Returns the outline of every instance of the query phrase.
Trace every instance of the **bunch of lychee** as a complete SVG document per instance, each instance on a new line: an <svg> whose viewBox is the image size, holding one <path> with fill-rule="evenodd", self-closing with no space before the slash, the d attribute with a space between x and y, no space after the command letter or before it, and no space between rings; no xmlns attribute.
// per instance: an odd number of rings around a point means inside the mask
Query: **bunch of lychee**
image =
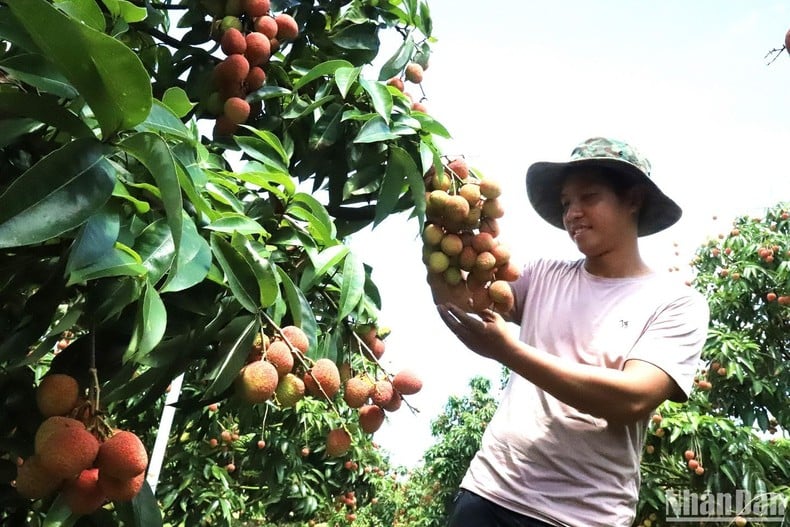
<svg viewBox="0 0 790 527"><path fill-rule="evenodd" d="M404 94L411 102L411 110L428 114L428 110L421 100L414 100L414 96L406 90L404 79L409 82L418 85L422 83L425 69L427 69L427 63L425 66L415 61L411 61L406 66L403 73L403 77L397 76L391 78L387 80L387 84L395 88Z"/></svg>
<svg viewBox="0 0 790 527"><path fill-rule="evenodd" d="M423 259L428 271L428 279L436 304L451 302L466 310L475 311L491 308L504 314L513 308L514 300L509 282L516 280L521 272L512 261L509 249L499 238L500 231L498 220L503 217L504 211L500 198L502 189L495 180L476 176L463 158L457 158L444 165L441 174L432 168L426 176L426 224L422 232L423 248Z"/></svg>
<svg viewBox="0 0 790 527"><path fill-rule="evenodd" d="M36 390L37 406L45 418L36 431L34 442L34 453L19 464L15 486L21 496L31 499L45 498L59 492L74 514L91 514L109 501L119 502L132 500L142 489L149 457L140 438L132 432L123 430L110 430L92 410L89 403L82 397L78 383L73 377L63 374L49 374L43 378Z"/></svg>
<svg viewBox="0 0 790 527"><path fill-rule="evenodd" d="M272 54L277 52L283 43L298 38L299 28L295 19L288 13L270 14L270 0L226 0L223 17L216 17L212 25L212 33L226 57L214 67L212 79L214 89L207 99L206 110L215 117L214 136L227 136L233 134L239 125L248 121L252 110L246 96L261 88L266 81L266 69Z"/></svg>

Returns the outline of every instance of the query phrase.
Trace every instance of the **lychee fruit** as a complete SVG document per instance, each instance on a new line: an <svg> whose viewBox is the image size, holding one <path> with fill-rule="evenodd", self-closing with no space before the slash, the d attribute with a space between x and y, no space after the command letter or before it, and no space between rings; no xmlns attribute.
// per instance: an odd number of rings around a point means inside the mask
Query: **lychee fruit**
<svg viewBox="0 0 790 527"><path fill-rule="evenodd" d="M277 14L274 19L277 25L278 30L276 36L277 39L281 41L289 40L293 40L297 38L299 34L299 30L298 25L294 18L290 15L285 13Z"/></svg>
<svg viewBox="0 0 790 527"><path fill-rule="evenodd" d="M514 281L518 279L520 275L520 270L516 264L511 261L501 267L498 268L495 274L496 280L504 280L510 282Z"/></svg>
<svg viewBox="0 0 790 527"><path fill-rule="evenodd" d="M362 406L359 410L359 425L362 430L367 433L374 433L380 428L383 423L385 418L385 414L383 409L376 404Z"/></svg>
<svg viewBox="0 0 790 527"><path fill-rule="evenodd" d="M80 390L78 381L73 377L69 375L56 373L47 375L42 378L36 390L35 396L37 405L42 414L46 417L62 415L67 414L77 406L79 400Z"/></svg>
<svg viewBox="0 0 790 527"><path fill-rule="evenodd" d="M242 0L241 5L243 12L252 17L259 17L268 14L270 9L270 0Z"/></svg>
<svg viewBox="0 0 790 527"><path fill-rule="evenodd" d="M309 341L307 336L302 329L296 326L291 325L281 328L283 336L297 349L303 354L307 353L309 349Z"/></svg>
<svg viewBox="0 0 790 527"><path fill-rule="evenodd" d="M283 340L274 340L266 351L264 359L274 365L280 377L281 377L292 371L294 364L294 358L290 347Z"/></svg>
<svg viewBox="0 0 790 527"><path fill-rule="evenodd" d="M280 381L275 392L277 400L282 407L293 407L304 397L305 391L305 385L303 379L292 373L287 373Z"/></svg>
<svg viewBox="0 0 790 527"><path fill-rule="evenodd" d="M340 387L340 378L339 371L335 363L331 360L327 358L321 358L316 361L311 369L304 375L304 380L306 392L315 397L320 398L328 397L330 399L334 398Z"/></svg>
<svg viewBox="0 0 790 527"><path fill-rule="evenodd" d="M227 57L221 62L215 66L212 73L214 86L220 93L225 98L233 96L238 97L243 95L243 84L249 74L250 68L250 64L244 55L240 54L232 54Z"/></svg>
<svg viewBox="0 0 790 527"><path fill-rule="evenodd" d="M328 434L326 440L326 454L330 457L339 457L344 455L349 449L351 445L351 436L344 428L337 428L331 430Z"/></svg>
<svg viewBox="0 0 790 527"><path fill-rule="evenodd" d="M145 474L143 473L131 478L125 479L114 478L99 471L98 484L101 490L110 501L123 502L130 501L139 493L143 486L145 481Z"/></svg>
<svg viewBox="0 0 790 527"><path fill-rule="evenodd" d="M246 50L244 54L251 66L260 66L268 63L271 53L271 44L269 38L262 33L258 32L251 32L246 35Z"/></svg>
<svg viewBox="0 0 790 527"><path fill-rule="evenodd" d="M392 398L394 393L394 389L391 382L387 379L382 379L375 382L374 389L371 395L372 402L377 405L382 406L386 405Z"/></svg>
<svg viewBox="0 0 790 527"><path fill-rule="evenodd" d="M343 398L349 407L354 408L358 408L365 404L370 396L374 388L373 384L369 378L356 376L347 380L345 384Z"/></svg>
<svg viewBox="0 0 790 527"><path fill-rule="evenodd" d="M498 245L498 241L490 233L484 232L479 232L472 238L471 242L471 246L479 253L487 251L490 252Z"/></svg>
<svg viewBox="0 0 790 527"><path fill-rule="evenodd" d="M227 137L233 134L238 128L238 124L233 122L224 115L221 115L216 118L215 123L213 129L213 133L214 137Z"/></svg>
<svg viewBox="0 0 790 527"><path fill-rule="evenodd" d="M392 380L392 384L395 389L402 394L407 395L412 395L418 393L422 387L422 381L416 373L410 370L402 370L395 375Z"/></svg>
<svg viewBox="0 0 790 527"><path fill-rule="evenodd" d="M236 382L239 395L244 401L255 404L263 402L271 398L277 387L279 380L279 376L277 370L274 365L267 361L258 361L245 365L242 369Z"/></svg>
<svg viewBox="0 0 790 527"><path fill-rule="evenodd" d="M423 67L419 64L415 62L411 62L405 67L404 75L407 81L417 84L421 83L423 79Z"/></svg>
<svg viewBox="0 0 790 527"><path fill-rule="evenodd" d="M479 186L481 195L486 198L498 198L501 194L501 188L498 182L487 178L480 180Z"/></svg>
<svg viewBox="0 0 790 527"><path fill-rule="evenodd" d="M75 477L83 470L92 466L98 453L99 447L99 440L86 429L83 423L74 419L65 418L43 432L40 438L37 433L35 448L35 452L39 456L41 463L55 478L62 479ZM56 417L50 417L40 426L42 427L51 419L56 419Z"/></svg>
<svg viewBox="0 0 790 527"><path fill-rule="evenodd" d="M498 219L504 216L504 208L502 204L498 198L491 198L485 200L483 204L483 212L482 210L484 216L490 218Z"/></svg>
<svg viewBox="0 0 790 527"><path fill-rule="evenodd" d="M486 218L482 218L480 223L479 230L481 232L485 232L490 234L495 238L499 236L500 232L500 228L498 222L495 218L488 217Z"/></svg>
<svg viewBox="0 0 790 527"><path fill-rule="evenodd" d="M403 401L401 394L397 392L394 392L392 397L389 402L388 402L382 407L385 411L392 412L397 411L401 407L402 399Z"/></svg>
<svg viewBox="0 0 790 527"><path fill-rule="evenodd" d="M459 256L458 263L459 268L465 271L471 271L475 264L477 257L478 253L474 248L470 246L465 246L462 250Z"/></svg>
<svg viewBox="0 0 790 527"><path fill-rule="evenodd" d="M25 460L17 469L17 473L15 485L18 493L22 496L29 499L38 499L47 497L53 494L63 484L63 478L54 477L50 471L41 464L40 456L32 455Z"/></svg>
<svg viewBox="0 0 790 527"><path fill-rule="evenodd" d="M460 188L458 192L463 197L472 205L476 204L480 200L481 196L481 190L479 185L472 183L464 183Z"/></svg>
<svg viewBox="0 0 790 527"><path fill-rule="evenodd" d="M432 223L425 226L423 230L422 237L424 243L430 246L435 246L439 245L441 241L444 236L444 232L441 226L437 224Z"/></svg>
<svg viewBox="0 0 790 527"><path fill-rule="evenodd" d="M444 235L440 243L441 250L448 256L455 256L461 253L463 246L463 242L460 236L453 233L449 233Z"/></svg>
<svg viewBox="0 0 790 527"><path fill-rule="evenodd" d="M243 123L248 119L250 112L250 104L245 100L238 97L230 97L225 102L223 115L229 119L232 123L239 124Z"/></svg>
<svg viewBox="0 0 790 527"><path fill-rule="evenodd" d="M247 47L247 43L244 34L238 29L234 28L230 28L223 33L220 42L221 50L227 55L240 54L244 54Z"/></svg>
<svg viewBox="0 0 790 527"><path fill-rule="evenodd" d="M462 180L467 180L469 173L469 169L467 163L464 158L459 157L452 160L448 163L447 168L457 177Z"/></svg>
<svg viewBox="0 0 790 527"><path fill-rule="evenodd" d="M468 215L470 210L470 206L468 201L460 195L451 195L448 199L445 208L445 217L452 222L456 222L459 223L464 221Z"/></svg>
<svg viewBox="0 0 790 527"><path fill-rule="evenodd" d="M255 31L263 34L269 39L275 38L277 36L278 26L276 20L271 16L266 15L254 19L254 28Z"/></svg>
<svg viewBox="0 0 790 527"><path fill-rule="evenodd" d="M259 89L264 85L266 78L265 72L262 68L258 66L250 67L250 71L245 81L246 83L247 89L249 92L253 92Z"/></svg>
<svg viewBox="0 0 790 527"><path fill-rule="evenodd" d="M505 304L512 303L514 299L512 290L508 281L502 280L496 280L490 284L488 290L490 298L494 302Z"/></svg>
<svg viewBox="0 0 790 527"><path fill-rule="evenodd" d="M101 507L106 499L105 494L98 485L99 469L95 468L91 468L82 471L77 478L66 481L62 489L61 494L66 503L74 514L81 515L87 515L93 513Z"/></svg>
<svg viewBox="0 0 790 527"><path fill-rule="evenodd" d="M387 85L391 86L402 92L403 92L405 87L404 84L403 80L398 77L392 77L387 81Z"/></svg>
<svg viewBox="0 0 790 527"><path fill-rule="evenodd" d="M148 456L144 445L138 436L132 432L123 430L117 432L101 444L95 464L104 474L120 479L129 479L144 472L148 464Z"/></svg>

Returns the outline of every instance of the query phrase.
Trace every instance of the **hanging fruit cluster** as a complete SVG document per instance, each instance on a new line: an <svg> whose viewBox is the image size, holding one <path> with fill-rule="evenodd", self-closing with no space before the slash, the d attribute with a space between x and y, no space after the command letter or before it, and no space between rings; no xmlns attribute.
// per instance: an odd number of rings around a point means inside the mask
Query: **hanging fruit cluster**
<svg viewBox="0 0 790 527"><path fill-rule="evenodd" d="M21 496L32 499L45 498L59 492L74 514L90 514L109 502L131 501L143 487L148 460L147 452L140 438L133 432L111 428L98 410L98 393L95 388L90 390L90 395L86 398L75 378L67 374L51 373L42 378L36 390L36 403L44 419L36 430L32 455L19 462L15 486Z"/></svg>
<svg viewBox="0 0 790 527"><path fill-rule="evenodd" d="M503 313L512 309L514 300L509 282L516 280L520 273L518 267L511 261L509 248L499 240L500 229L497 221L504 216L504 210L500 201L501 189L497 181L479 177L471 170L463 158L456 158L448 162L441 173L431 170L426 175L426 188L430 189L426 197L426 224L423 231L423 259L428 271L428 280L437 303L452 302L463 308L475 311L491 308Z"/></svg>
<svg viewBox="0 0 790 527"><path fill-rule="evenodd" d="M212 34L219 43L225 58L215 66L212 74L213 90L208 98L206 111L215 116L214 137L232 135L239 125L245 123L253 111L247 97L262 87L266 80L266 69L272 56L286 42L296 39L299 34L298 24L292 16L286 13L272 15L269 0L228 0L217 12L225 15L215 18L212 24Z"/></svg>

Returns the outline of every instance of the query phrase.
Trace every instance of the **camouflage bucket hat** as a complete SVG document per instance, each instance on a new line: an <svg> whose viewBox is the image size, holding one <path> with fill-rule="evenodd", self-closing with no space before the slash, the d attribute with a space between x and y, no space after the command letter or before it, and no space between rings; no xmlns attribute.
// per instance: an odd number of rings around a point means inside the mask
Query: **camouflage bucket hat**
<svg viewBox="0 0 790 527"><path fill-rule="evenodd" d="M651 166L648 160L639 153L636 149L624 142L608 138L597 137L586 140L572 151L569 162L536 162L529 167L526 178L526 184L528 197L535 211L550 224L564 230L562 208L560 201L560 193L563 182L570 170L579 167L598 167L606 169L606 173L617 174L646 188L645 198L640 211L638 226L638 236L644 236L653 234L669 227L678 221L682 213L680 207L657 187L650 177Z"/></svg>

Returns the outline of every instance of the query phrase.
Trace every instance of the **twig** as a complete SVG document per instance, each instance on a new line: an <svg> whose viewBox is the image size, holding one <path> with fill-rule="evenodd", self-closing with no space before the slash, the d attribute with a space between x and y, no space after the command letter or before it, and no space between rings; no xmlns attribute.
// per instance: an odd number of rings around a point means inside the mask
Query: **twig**
<svg viewBox="0 0 790 527"><path fill-rule="evenodd" d="M781 54L787 48L784 46L781 48L775 48L771 50L766 54L764 58L768 58L769 56L773 55L773 58L765 65L771 65Z"/></svg>

